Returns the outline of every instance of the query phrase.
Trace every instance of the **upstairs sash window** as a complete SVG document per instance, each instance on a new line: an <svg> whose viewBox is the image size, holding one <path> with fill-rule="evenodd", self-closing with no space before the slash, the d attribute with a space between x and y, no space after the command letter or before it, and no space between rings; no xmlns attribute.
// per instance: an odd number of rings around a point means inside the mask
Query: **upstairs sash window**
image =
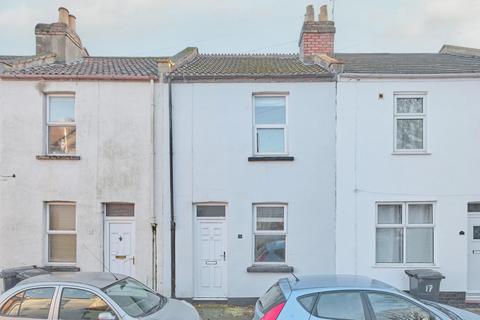
<svg viewBox="0 0 480 320"><path fill-rule="evenodd" d="M255 147L254 153L258 155L268 155L285 154L287 153L286 142L286 133L287 129L286 116L286 96L254 96L254 149Z"/></svg>
<svg viewBox="0 0 480 320"><path fill-rule="evenodd" d="M75 100L74 96L68 95L48 95L47 100L47 153L53 155L58 155L66 154L71 155L76 153L76 134L75 111Z"/></svg>

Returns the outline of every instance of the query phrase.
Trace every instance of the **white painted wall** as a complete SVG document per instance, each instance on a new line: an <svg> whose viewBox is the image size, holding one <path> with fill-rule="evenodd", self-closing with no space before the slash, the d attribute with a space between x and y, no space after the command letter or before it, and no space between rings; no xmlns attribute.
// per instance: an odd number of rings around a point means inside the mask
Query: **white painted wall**
<svg viewBox="0 0 480 320"><path fill-rule="evenodd" d="M253 262L253 223L252 202L288 202L287 264L293 266L297 274L326 273L335 273L335 104L335 83L182 83L173 85L175 196L177 226L177 297L190 297L194 295L194 271L193 204L197 202L216 201L227 202L228 257L227 261L228 297L255 297L261 295L275 280L289 274L248 274L246 270ZM249 162L247 157L252 156L252 93L263 91L289 91L288 102L288 142L290 154L296 158L293 162ZM243 234L243 239L238 239L236 234Z"/></svg>
<svg viewBox="0 0 480 320"><path fill-rule="evenodd" d="M403 289L408 289L408 280L403 268L375 267L375 201L435 201L436 235L435 243L436 263L434 267L446 276L442 286L442 291L465 291L467 280L467 237L458 235L460 231L467 231L467 202L480 200L479 186L480 170L476 169L480 160L480 151L477 147L480 134L480 109L477 105L480 99L479 80L344 80L338 83L337 172L337 273L353 273L371 276L385 281ZM428 93L427 118L427 141L429 155L393 155L393 94L398 91L424 91ZM379 99L379 93L384 93L384 99Z"/></svg>
<svg viewBox="0 0 480 320"><path fill-rule="evenodd" d="M83 271L101 271L103 256L103 223L102 202L135 202L136 226L136 278L151 285L151 224L153 211L152 184L153 179L151 86L149 82L98 82L84 81L44 82L43 91L75 91L76 99L77 146L81 161L36 160L36 156L45 154L44 143L44 96L37 81L4 81L0 82L0 174L16 174L16 178L0 182L0 269L22 265L45 265L45 215L44 202L49 201L75 201L77 205L77 265ZM157 191L161 194L161 183Z"/></svg>

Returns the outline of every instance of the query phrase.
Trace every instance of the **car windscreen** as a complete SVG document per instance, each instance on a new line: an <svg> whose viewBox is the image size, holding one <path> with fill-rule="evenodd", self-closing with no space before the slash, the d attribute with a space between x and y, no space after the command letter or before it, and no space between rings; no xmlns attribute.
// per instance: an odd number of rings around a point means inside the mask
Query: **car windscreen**
<svg viewBox="0 0 480 320"><path fill-rule="evenodd" d="M129 315L133 317L140 317L148 315L158 311L164 306L167 300L166 298L158 294L139 282L131 278L125 278L103 289L104 292L113 300Z"/></svg>
<svg viewBox="0 0 480 320"><path fill-rule="evenodd" d="M281 303L285 302L285 298L283 293L278 283L277 283L271 287L259 300L261 309L261 312L265 314L266 313L271 309Z"/></svg>

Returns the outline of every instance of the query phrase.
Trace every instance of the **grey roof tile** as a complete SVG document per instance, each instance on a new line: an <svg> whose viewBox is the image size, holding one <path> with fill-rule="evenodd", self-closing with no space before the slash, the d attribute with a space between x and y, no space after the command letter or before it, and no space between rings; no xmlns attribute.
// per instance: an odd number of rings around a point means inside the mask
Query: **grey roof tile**
<svg viewBox="0 0 480 320"><path fill-rule="evenodd" d="M331 76L329 72L321 66L313 64L306 64L301 61L298 55L292 54L268 54L264 55L258 54L241 55L229 54L200 54L192 61L176 69L173 73L174 79L185 79L189 80L196 79L215 79L238 78L323 78Z"/></svg>
<svg viewBox="0 0 480 320"><path fill-rule="evenodd" d="M173 73L174 79L199 80L241 79L263 79L274 78L297 79L323 79L332 77L331 73L320 65L303 63L297 54L252 54L246 55L224 54L200 54L190 62L177 68ZM334 57L344 63L344 73L383 74L410 74L414 75L429 74L465 74L480 73L480 57L449 54L429 53L337 53ZM90 77L135 78L158 78L157 60L168 57L87 57L69 64L53 63L5 71L1 76L22 77L57 77L86 78ZM13 64L36 58L35 56L16 56L2 55L0 59L0 63Z"/></svg>
<svg viewBox="0 0 480 320"><path fill-rule="evenodd" d="M89 77L87 76L136 77L157 77L158 73L157 64L157 60L162 57L87 57L67 64L57 63L48 64L39 66L35 66L17 70L14 70L4 73L8 75L55 76L82 76Z"/></svg>
<svg viewBox="0 0 480 320"><path fill-rule="evenodd" d="M5 63L10 64L18 62L27 60L32 59L36 57L35 55L25 56L18 56L0 55L0 63Z"/></svg>
<svg viewBox="0 0 480 320"><path fill-rule="evenodd" d="M334 57L345 63L343 72L350 73L375 74L449 74L457 74L480 73L480 57L469 57L456 55L435 53L337 53Z"/></svg>

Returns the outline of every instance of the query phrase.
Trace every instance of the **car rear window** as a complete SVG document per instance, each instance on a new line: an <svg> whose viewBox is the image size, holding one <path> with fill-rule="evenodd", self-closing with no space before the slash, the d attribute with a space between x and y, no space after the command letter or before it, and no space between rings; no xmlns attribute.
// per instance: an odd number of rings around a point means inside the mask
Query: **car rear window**
<svg viewBox="0 0 480 320"><path fill-rule="evenodd" d="M278 283L278 282L274 285L259 299L260 303L261 310L264 314L270 310L274 307L286 301L285 297Z"/></svg>

